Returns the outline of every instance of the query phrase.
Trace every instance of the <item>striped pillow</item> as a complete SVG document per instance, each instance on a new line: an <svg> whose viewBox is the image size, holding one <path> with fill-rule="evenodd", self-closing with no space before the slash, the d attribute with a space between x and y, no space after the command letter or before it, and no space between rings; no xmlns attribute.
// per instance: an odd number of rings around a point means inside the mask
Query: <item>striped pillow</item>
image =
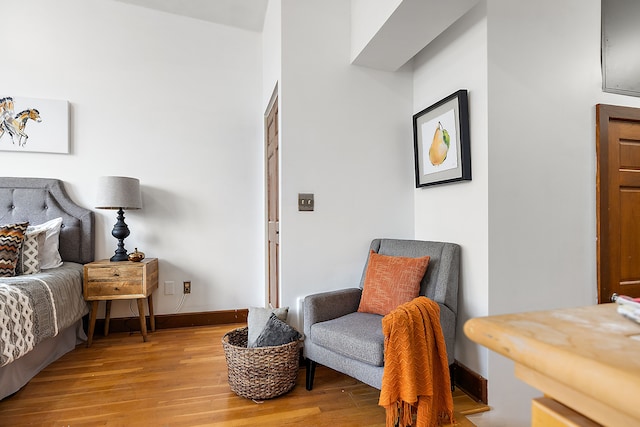
<svg viewBox="0 0 640 427"><path fill-rule="evenodd" d="M27 227L29 223L25 222L0 226L0 277L9 277L14 276L19 254L25 235Z"/></svg>

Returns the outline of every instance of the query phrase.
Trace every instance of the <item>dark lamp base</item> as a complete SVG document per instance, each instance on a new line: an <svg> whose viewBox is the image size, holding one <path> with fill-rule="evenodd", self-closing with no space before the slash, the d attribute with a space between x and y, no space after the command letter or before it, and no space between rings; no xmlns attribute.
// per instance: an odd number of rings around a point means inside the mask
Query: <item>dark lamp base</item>
<svg viewBox="0 0 640 427"><path fill-rule="evenodd" d="M112 262L123 261L128 261L128 256L125 252L125 254L116 254L110 258L111 263Z"/></svg>
<svg viewBox="0 0 640 427"><path fill-rule="evenodd" d="M129 236L130 232L127 225L124 220L124 213L121 207L117 213L117 221L112 231L112 235L118 240L117 248L114 255L109 260L113 262L122 261L128 261L128 255L126 250L124 247L124 239Z"/></svg>

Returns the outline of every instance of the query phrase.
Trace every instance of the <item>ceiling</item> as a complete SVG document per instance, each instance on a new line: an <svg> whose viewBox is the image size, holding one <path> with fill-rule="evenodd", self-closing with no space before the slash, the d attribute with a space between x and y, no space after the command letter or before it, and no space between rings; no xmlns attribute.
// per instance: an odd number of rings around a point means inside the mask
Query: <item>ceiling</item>
<svg viewBox="0 0 640 427"><path fill-rule="evenodd" d="M121 2L184 16L258 32L262 31L268 0L115 0Z"/></svg>

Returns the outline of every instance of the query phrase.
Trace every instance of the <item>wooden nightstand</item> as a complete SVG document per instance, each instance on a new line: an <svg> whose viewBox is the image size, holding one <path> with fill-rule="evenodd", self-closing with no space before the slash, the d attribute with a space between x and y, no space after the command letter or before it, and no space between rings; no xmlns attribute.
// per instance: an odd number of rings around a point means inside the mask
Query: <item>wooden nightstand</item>
<svg viewBox="0 0 640 427"><path fill-rule="evenodd" d="M152 293L158 286L158 260L154 258L147 258L139 262L124 261L112 262L108 260L102 260L90 263L84 265L84 299L92 302L87 347L91 347L95 327L98 304L101 300L106 300L106 309L104 335L108 336L111 302L115 299L137 299L140 323L143 340L147 342L147 335L146 320L144 312L144 302L146 298L148 302L151 331L155 331L155 321L153 311Z"/></svg>

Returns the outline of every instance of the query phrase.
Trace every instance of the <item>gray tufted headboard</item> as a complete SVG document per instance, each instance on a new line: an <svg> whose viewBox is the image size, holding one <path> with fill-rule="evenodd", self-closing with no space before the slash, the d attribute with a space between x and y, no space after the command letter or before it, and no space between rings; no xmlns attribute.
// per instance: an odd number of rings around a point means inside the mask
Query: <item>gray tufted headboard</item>
<svg viewBox="0 0 640 427"><path fill-rule="evenodd" d="M60 246L59 251L63 261L75 262L83 264L94 261L94 215L92 211L76 205L68 196L61 181L57 179L35 178L0 177L0 224L28 221L32 224L40 224L55 218L62 217L63 219L60 235Z"/></svg>

